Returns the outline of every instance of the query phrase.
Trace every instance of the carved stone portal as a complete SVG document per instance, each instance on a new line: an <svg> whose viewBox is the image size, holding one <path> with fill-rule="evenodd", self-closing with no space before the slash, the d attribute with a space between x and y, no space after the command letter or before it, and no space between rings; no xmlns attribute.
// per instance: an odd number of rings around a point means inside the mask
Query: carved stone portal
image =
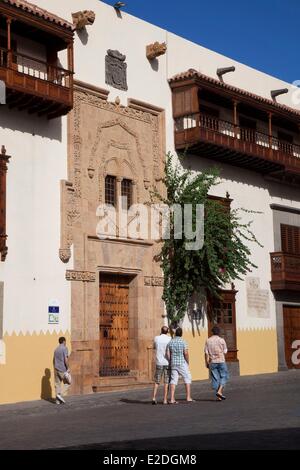
<svg viewBox="0 0 300 470"><path fill-rule="evenodd" d="M99 327L99 286L103 273L119 275L126 274L130 280L129 293L128 319L132 327L128 329L128 336L132 350L128 365L131 375L136 377L137 382L146 383L152 376L152 351L148 347L160 326L163 307L161 299L162 289L163 282L159 265L153 261L161 247L146 239L138 240L125 239L123 236L101 239L97 236L99 222L102 216L99 206L105 202L105 177L110 174L116 178L117 191L121 195L123 178L132 181L132 202L137 203L147 203L149 199L149 192L146 187L158 186L159 193L163 191L162 183L156 183L163 175L165 149L164 136L164 112L150 105L133 100L125 108L119 101L111 102L107 100L107 93L99 92L93 87L80 83L79 87L75 84L73 112L69 114L68 179L61 182L61 196L62 212L60 256L63 261L67 262L72 254L70 265L66 265L66 277L71 284L71 326L72 346L71 365L73 373L73 384L72 393L90 393L93 387L99 387L100 354L101 334ZM150 280L144 286L144 276L148 276ZM117 59L109 55L109 59Z"/></svg>
<svg viewBox="0 0 300 470"><path fill-rule="evenodd" d="M89 10L83 10L85 11L80 11L72 14L73 23L76 31L84 29L86 26L91 25L94 23L96 16L94 12Z"/></svg>
<svg viewBox="0 0 300 470"><path fill-rule="evenodd" d="M148 60L152 60L160 56L165 54L167 50L167 46L166 43L162 43L156 42L152 44L146 46L146 55Z"/></svg>
<svg viewBox="0 0 300 470"><path fill-rule="evenodd" d="M116 50L108 50L105 60L105 73L106 77L105 78L106 84L118 89L126 91L128 90L127 81L127 65L125 61L127 57Z"/></svg>

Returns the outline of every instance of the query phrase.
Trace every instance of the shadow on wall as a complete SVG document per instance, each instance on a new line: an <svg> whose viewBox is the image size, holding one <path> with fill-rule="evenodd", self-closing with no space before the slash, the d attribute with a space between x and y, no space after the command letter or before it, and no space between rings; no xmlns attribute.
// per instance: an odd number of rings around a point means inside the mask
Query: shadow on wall
<svg viewBox="0 0 300 470"><path fill-rule="evenodd" d="M62 140L62 117L50 120L45 117L39 117L34 115L30 115L25 111L10 110L6 105L0 106L0 128L21 132L47 138L61 142Z"/></svg>
<svg viewBox="0 0 300 470"><path fill-rule="evenodd" d="M83 45L87 45L88 41L89 35L86 29L86 28L81 29L83 30L76 31L77 35L80 40L82 44Z"/></svg>
<svg viewBox="0 0 300 470"><path fill-rule="evenodd" d="M195 292L189 301L187 310L188 318L192 331L193 337L197 336L201 336L201 332L205 326L205 318L207 315L207 302L205 290L201 288L200 292Z"/></svg>
<svg viewBox="0 0 300 470"><path fill-rule="evenodd" d="M156 58L152 60L151 59L150 63L152 70L157 72L159 69L159 62L157 58Z"/></svg>
<svg viewBox="0 0 300 470"><path fill-rule="evenodd" d="M51 377L51 373L50 369L46 368L45 370L45 374L42 378L41 383L41 399L44 400L48 401L53 402L52 393Z"/></svg>
<svg viewBox="0 0 300 470"><path fill-rule="evenodd" d="M225 180L224 185L228 181L232 181L263 189L269 192L270 197L276 197L300 202L300 192L298 187L293 187L289 184L280 183L275 181L271 181L264 178L264 176L257 172L231 165L223 163L219 161L214 161L190 154L187 154L183 161L183 167L186 169L191 169L195 171L203 171L215 167L220 168L220 175L223 180ZM284 205L288 205L285 202Z"/></svg>

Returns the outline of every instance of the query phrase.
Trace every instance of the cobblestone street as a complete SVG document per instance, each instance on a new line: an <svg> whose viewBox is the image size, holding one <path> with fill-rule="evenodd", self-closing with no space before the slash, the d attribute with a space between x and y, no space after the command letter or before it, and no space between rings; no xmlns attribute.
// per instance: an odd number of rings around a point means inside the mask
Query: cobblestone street
<svg viewBox="0 0 300 470"><path fill-rule="evenodd" d="M0 406L0 449L99 449L103 450L120 449L153 449L160 450L185 449L296 449L300 447L300 371L289 371L276 374L233 378L227 389L227 400L221 403L215 402L208 381L193 383L193 396L195 403L188 404L184 402L184 390L182 386L178 387L179 406L152 406L149 400L151 393L150 389L70 397L66 405L58 406L45 401Z"/></svg>

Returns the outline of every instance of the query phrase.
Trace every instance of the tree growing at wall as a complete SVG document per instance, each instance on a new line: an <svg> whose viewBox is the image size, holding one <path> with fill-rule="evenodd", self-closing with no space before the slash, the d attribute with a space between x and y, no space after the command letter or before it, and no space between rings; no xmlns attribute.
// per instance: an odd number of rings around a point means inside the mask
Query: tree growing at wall
<svg viewBox="0 0 300 470"><path fill-rule="evenodd" d="M184 319L190 297L201 288L204 288L211 297L218 297L219 290L227 283L240 279L255 267L250 258L249 241L260 245L251 229L252 221L245 223L241 222L241 212L253 213L254 211L244 209L228 211L219 201L208 198L208 192L219 183L219 172L217 168L207 170L200 174L195 174L190 170L184 170L180 164L174 164L174 157L168 153L166 160L163 182L166 189L166 195L160 194L156 188L151 193L152 202L166 204L170 209L170 237L162 241L162 249L156 260L160 262L164 277L164 284L163 299L165 303L169 322L174 324ZM196 204L204 204L204 245L198 250L186 250L186 244L187 240L182 227L181 239L174 236L174 214L171 209L178 203L183 209L185 204L192 204L192 222L194 230L196 226Z"/></svg>

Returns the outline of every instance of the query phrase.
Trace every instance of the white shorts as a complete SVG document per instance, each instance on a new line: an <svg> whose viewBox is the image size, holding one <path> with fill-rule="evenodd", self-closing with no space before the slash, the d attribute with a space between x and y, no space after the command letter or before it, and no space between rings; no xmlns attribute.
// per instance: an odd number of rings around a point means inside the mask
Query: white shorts
<svg viewBox="0 0 300 470"><path fill-rule="evenodd" d="M185 384L191 384L192 380L192 379L188 364L187 363L181 366L172 367L171 370L171 379L170 384L176 385L178 384L179 374L183 379Z"/></svg>

